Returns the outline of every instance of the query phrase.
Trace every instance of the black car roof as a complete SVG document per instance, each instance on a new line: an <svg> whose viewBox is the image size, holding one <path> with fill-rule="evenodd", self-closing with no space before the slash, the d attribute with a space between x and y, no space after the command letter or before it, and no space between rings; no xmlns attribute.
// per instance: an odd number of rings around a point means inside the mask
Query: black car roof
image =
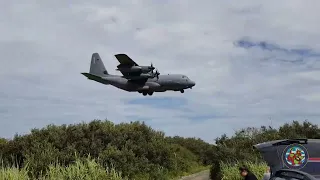
<svg viewBox="0 0 320 180"><path fill-rule="evenodd" d="M275 140L261 143L254 145L254 148L261 149L265 147L268 147L273 146L281 142L292 141L307 141L307 143L319 143L320 146L320 139L304 139L300 138L302 139L287 139Z"/></svg>

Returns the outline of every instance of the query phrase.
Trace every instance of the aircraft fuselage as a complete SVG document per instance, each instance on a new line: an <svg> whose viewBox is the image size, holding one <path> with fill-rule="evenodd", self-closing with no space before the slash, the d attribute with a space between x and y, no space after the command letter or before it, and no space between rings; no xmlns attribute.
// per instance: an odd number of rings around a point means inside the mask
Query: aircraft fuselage
<svg viewBox="0 0 320 180"><path fill-rule="evenodd" d="M99 77L91 78L87 76L89 79L102 83L102 84L111 85L123 90L130 92L136 92L143 93L144 95L148 93L150 95L154 92L176 91L179 91L184 92L184 89L192 88L195 84L195 82L189 79L187 76L178 74L170 74L166 75L159 75L159 78L153 77L155 78L149 78L146 82L142 83L138 83L133 81L131 81L121 76L115 75L108 75L101 77Z"/></svg>

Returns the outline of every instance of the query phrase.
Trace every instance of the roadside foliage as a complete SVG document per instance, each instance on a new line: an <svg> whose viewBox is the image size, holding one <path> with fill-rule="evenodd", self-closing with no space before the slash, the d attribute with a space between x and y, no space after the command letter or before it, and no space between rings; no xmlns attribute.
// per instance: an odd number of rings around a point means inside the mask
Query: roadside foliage
<svg viewBox="0 0 320 180"><path fill-rule="evenodd" d="M32 129L28 135L17 135L11 140L0 138L0 179L14 180L35 179L47 180L60 179L105 179L116 180L120 179L141 180L161 180L174 179L210 168L210 178L216 180L240 180L238 169L239 165L246 164L260 179L266 169L266 165L260 154L251 147L255 144L276 139L297 138L320 138L320 130L317 126L306 121L302 123L295 121L284 125L277 129L270 127L264 127L256 128L250 127L237 131L231 138L224 135L215 139L216 145L209 144L198 138L168 137L163 132L154 130L142 122L136 122L115 124L108 120L94 120L89 123L83 123L57 126L51 125L41 129Z"/></svg>
<svg viewBox="0 0 320 180"><path fill-rule="evenodd" d="M1 162L0 179L48 179L135 179L170 179L192 173L206 168L210 164L203 155L204 151L210 151L211 145L199 139L192 138L166 137L164 133L160 131L156 131L142 122L136 122L115 124L107 120L93 120L92 122L69 125L63 125L59 126L51 125L41 129L32 129L30 134L24 135L16 135L12 140L0 139L0 156Z"/></svg>

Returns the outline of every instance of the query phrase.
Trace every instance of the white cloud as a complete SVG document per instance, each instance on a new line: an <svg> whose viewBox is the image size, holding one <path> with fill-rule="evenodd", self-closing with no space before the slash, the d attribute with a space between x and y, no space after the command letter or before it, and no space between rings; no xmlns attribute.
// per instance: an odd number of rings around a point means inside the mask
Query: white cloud
<svg viewBox="0 0 320 180"><path fill-rule="evenodd" d="M320 26L318 22L320 2L315 0L306 2L295 0L266 2L249 0L239 2L217 1L146 1L138 0L130 2L122 1L95 2L73 1L69 3L56 1L48 4L30 1L27 5L12 1L1 4L0 29L0 52L2 56L0 70L1 95L0 117L3 123L0 127L1 136L10 137L16 132L25 132L34 127L40 127L50 123L71 123L107 117L117 122L129 121L128 116L140 117L155 128L160 129L171 135L197 136L209 141L225 132L230 134L235 129L251 125L264 125L271 118L276 126L294 119L308 119L315 123L319 122L318 108L320 104L319 93L319 57L310 57L279 51L267 51L257 47L246 49L235 46L234 42L243 39L254 42L264 41L285 49L310 48L320 54ZM156 109L151 106L126 104L127 100L142 96L137 93L129 93L88 80L79 73L89 70L90 57L93 52L99 52L109 72L120 74L114 70L118 63L113 55L117 53L126 53L140 64L154 64L161 73L185 73L197 83L194 89L182 94L176 92L156 93L155 96L185 97L188 101L187 108L194 112L187 112L177 109ZM181 117L185 114L194 116L227 115L205 120L193 121ZM292 62L299 58L303 58L300 64Z"/></svg>

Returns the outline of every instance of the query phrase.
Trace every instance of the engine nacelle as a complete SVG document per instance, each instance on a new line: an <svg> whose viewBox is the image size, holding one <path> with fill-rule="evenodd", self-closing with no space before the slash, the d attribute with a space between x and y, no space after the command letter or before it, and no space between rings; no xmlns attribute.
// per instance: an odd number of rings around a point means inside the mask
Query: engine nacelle
<svg viewBox="0 0 320 180"><path fill-rule="evenodd" d="M141 72L142 71L142 67L138 66L134 66L130 67L129 68L127 67L118 67L116 70L124 72L129 72L127 73L134 72Z"/></svg>
<svg viewBox="0 0 320 180"><path fill-rule="evenodd" d="M153 78L153 75L149 74L140 74L140 77L144 77Z"/></svg>
<svg viewBox="0 0 320 180"><path fill-rule="evenodd" d="M138 66L124 67L118 66L118 68L116 70L129 73L132 72L136 72L147 73L153 70L154 68L155 67L147 66Z"/></svg>

